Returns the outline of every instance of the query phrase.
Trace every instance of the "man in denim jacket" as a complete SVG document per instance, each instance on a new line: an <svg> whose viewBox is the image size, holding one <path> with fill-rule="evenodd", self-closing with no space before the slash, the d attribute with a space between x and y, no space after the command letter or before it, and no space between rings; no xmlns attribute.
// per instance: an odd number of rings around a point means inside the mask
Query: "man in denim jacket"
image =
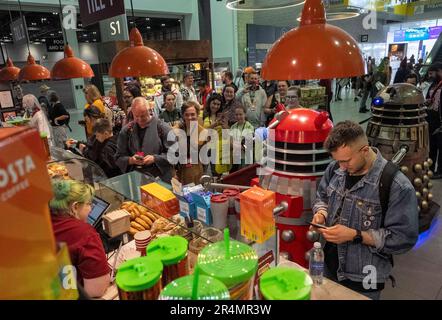
<svg viewBox="0 0 442 320"><path fill-rule="evenodd" d="M389 278L392 267L391 259L392 255L405 253L415 245L418 237L418 205L414 188L406 176L399 171L395 174L391 186L388 207L382 225L382 212L379 197L379 183L382 172L387 162L376 148L370 147L363 129L355 122L345 121L337 124L328 137L324 145L335 160L328 167L319 185L313 211L313 223L324 224L329 228L311 228L322 234L325 241L325 276L373 299L379 299L385 282ZM340 163L339 168L334 171L336 162Z"/></svg>

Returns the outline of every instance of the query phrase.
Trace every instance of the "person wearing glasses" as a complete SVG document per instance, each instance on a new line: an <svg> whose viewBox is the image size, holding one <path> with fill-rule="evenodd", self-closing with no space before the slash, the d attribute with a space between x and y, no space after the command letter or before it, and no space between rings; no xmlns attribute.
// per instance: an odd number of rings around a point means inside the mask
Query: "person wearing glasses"
<svg viewBox="0 0 442 320"><path fill-rule="evenodd" d="M285 97L285 105L287 110L298 108L302 107L299 103L300 90L299 87L293 86L291 87L289 87L287 91L287 95Z"/></svg>
<svg viewBox="0 0 442 320"><path fill-rule="evenodd" d="M367 137L363 129L359 124L347 120L336 125L327 138L324 145L335 161L329 164L318 187L313 209L313 222L327 226L324 228L311 227L323 236L325 258L324 275L330 279L373 299L378 299L392 270L392 256L404 253L413 248L418 238L418 204L415 190L408 178L392 164L387 162L378 149L369 146ZM384 185L389 185L389 189L385 189ZM388 183L386 179L388 172ZM381 189L383 193L381 200Z"/></svg>
<svg viewBox="0 0 442 320"><path fill-rule="evenodd" d="M152 175L155 177L159 177L166 182L170 182L172 175L172 167L167 158L167 150L170 143L166 140L171 127L154 115L153 108L144 97L138 97L133 100L132 105L133 121L123 127L118 137L116 157L116 163L123 173L126 173L135 170Z"/></svg>
<svg viewBox="0 0 442 320"><path fill-rule="evenodd" d="M87 223L88 216L91 210L91 205L94 194L94 188L90 185L80 182L72 180L54 180L52 186L54 198L49 203L53 231L57 242L62 242L66 243L69 251L71 263L75 267L77 279L77 283L82 286L87 294L92 298L101 297L110 285L110 270L100 236L97 232L91 225Z"/></svg>

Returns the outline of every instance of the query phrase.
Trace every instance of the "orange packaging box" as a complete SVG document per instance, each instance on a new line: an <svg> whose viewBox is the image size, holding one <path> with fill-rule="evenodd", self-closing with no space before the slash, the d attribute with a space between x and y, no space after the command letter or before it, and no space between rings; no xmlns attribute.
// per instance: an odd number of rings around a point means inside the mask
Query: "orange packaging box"
<svg viewBox="0 0 442 320"><path fill-rule="evenodd" d="M256 186L255 186L245 191L240 194L240 204L241 202L240 211L241 233L246 239L254 241L258 243L263 243L275 234L275 220L273 216L273 210L276 205L276 196L274 192L266 190Z"/></svg>
<svg viewBox="0 0 442 320"><path fill-rule="evenodd" d="M0 128L0 272L0 299L57 299L59 288L57 253L50 217L48 203L52 197L52 189L46 166L47 156L42 142L37 130L26 127Z"/></svg>
<svg viewBox="0 0 442 320"><path fill-rule="evenodd" d="M141 187L141 200L144 205L155 212L167 218L171 217L179 213L180 209L179 206L179 202L173 192L164 187L157 183L151 183Z"/></svg>

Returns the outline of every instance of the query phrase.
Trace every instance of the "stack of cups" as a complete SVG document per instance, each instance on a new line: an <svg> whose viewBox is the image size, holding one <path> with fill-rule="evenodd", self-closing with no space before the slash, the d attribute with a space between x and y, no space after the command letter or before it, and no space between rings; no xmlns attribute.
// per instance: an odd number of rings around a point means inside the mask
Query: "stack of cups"
<svg viewBox="0 0 442 320"><path fill-rule="evenodd" d="M146 255L146 248L149 243L152 239L151 234L151 232L146 230L147 231L143 231L135 233L134 237L136 246L136 250L140 252L142 257Z"/></svg>
<svg viewBox="0 0 442 320"><path fill-rule="evenodd" d="M216 195L212 195L211 200L211 210L213 226L218 229L223 229L227 227L227 218L229 207L229 201L228 197L222 194L218 194Z"/></svg>
<svg viewBox="0 0 442 320"><path fill-rule="evenodd" d="M230 215L234 215L236 214L235 209L235 197L239 196L240 192L240 190L238 189L225 189L223 192L223 194L227 196L229 199L229 210L228 214Z"/></svg>

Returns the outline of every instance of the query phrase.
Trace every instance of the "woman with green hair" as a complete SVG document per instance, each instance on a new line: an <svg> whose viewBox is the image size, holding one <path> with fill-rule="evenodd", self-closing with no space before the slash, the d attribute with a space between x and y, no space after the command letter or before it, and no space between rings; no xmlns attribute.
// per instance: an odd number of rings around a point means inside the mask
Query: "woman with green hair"
<svg viewBox="0 0 442 320"><path fill-rule="evenodd" d="M101 297L109 286L110 282L110 271L101 239L99 235L93 227L86 222L91 209L91 203L94 196L94 190L92 186L73 180L58 180L53 182L52 186L54 197L49 203L54 234L57 242L65 242L68 247L72 264L75 268L78 283L83 286L86 293L91 297Z"/></svg>

